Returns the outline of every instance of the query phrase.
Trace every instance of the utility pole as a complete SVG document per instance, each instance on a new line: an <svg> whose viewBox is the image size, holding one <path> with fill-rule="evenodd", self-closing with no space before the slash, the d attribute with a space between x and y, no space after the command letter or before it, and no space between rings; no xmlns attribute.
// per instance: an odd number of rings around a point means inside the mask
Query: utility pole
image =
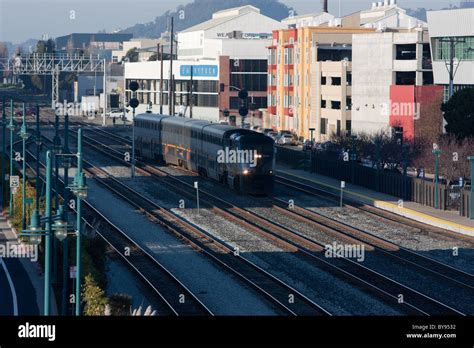
<svg viewBox="0 0 474 348"><path fill-rule="evenodd" d="M158 64L160 61L160 43L157 43L157 53L156 60ZM156 92L157 94L158 88L158 81L156 81L155 84L155 94ZM161 113L161 100L160 102L160 115ZM161 96L161 87L160 89L160 98ZM160 74L160 78L161 80L161 76ZM156 93L155 95L155 99L156 97ZM161 81L160 84L161 86ZM161 70L160 71L161 73Z"/></svg>
<svg viewBox="0 0 474 348"><path fill-rule="evenodd" d="M61 314L65 317L68 313L68 300L67 302L69 267L68 237L67 234L62 243L63 252L62 269L62 279L61 308ZM70 205L69 198L69 188L67 187L69 184L69 169L70 163L68 157L63 163L64 173L64 185L63 198L65 206L67 207L64 216L65 221L67 226L69 218L69 209ZM70 154L69 145L69 117L68 113L65 113L64 118L64 139L63 154Z"/></svg>
<svg viewBox="0 0 474 348"><path fill-rule="evenodd" d="M190 86L190 91L188 99L188 104L190 108L190 118L193 118L193 67L191 64L191 69Z"/></svg>
<svg viewBox="0 0 474 348"><path fill-rule="evenodd" d="M173 61L174 39L174 19L172 16L170 19L170 58L169 79L169 84L168 88L169 92L169 102L168 100L169 108L169 113L170 115L174 115L174 90L173 85L174 81L173 74Z"/></svg>
<svg viewBox="0 0 474 348"><path fill-rule="evenodd" d="M40 157L41 144L40 121L40 108L38 104L37 103L36 110L36 158L39 159ZM36 195L35 200L36 198L35 207L38 212L40 208L41 183L40 182L40 169L39 171L40 165L39 161L40 160L36 161Z"/></svg>
<svg viewBox="0 0 474 348"><path fill-rule="evenodd" d="M164 54L163 45L161 45L160 52L161 69L160 74L160 115L164 114L163 113L163 95L164 97L163 88L163 56Z"/></svg>
<svg viewBox="0 0 474 348"><path fill-rule="evenodd" d="M104 104L103 115L102 126L104 126L106 125L106 121L107 103L107 99L106 80L106 61L107 60L103 59L104 70L103 77L103 86Z"/></svg>
<svg viewBox="0 0 474 348"><path fill-rule="evenodd" d="M2 194L1 202L2 206L2 209L4 209L5 201L5 186L6 188L5 182L6 182L5 178L6 156L6 110L5 99L3 100L2 109L2 150L1 159L2 161L1 166Z"/></svg>

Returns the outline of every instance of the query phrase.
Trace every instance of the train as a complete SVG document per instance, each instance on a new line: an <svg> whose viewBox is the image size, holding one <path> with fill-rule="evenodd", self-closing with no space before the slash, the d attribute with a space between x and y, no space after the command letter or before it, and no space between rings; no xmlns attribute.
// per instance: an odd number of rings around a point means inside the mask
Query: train
<svg viewBox="0 0 474 348"><path fill-rule="evenodd" d="M137 156L145 159L181 167L217 181L239 193L254 195L272 195L274 187L275 147L273 139L261 133L224 124L212 123L207 121L173 116L147 113L137 115L134 120L135 136L135 149Z"/></svg>

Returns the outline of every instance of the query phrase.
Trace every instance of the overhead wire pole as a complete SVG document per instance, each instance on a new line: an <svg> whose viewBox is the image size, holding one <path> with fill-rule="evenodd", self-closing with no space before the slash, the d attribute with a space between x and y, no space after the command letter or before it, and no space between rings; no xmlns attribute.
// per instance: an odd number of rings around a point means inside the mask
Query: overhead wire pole
<svg viewBox="0 0 474 348"><path fill-rule="evenodd" d="M160 62L160 43L157 43L157 53L156 60L159 65ZM156 81L155 84L155 98L154 98L156 101L157 92L158 94L158 81ZM161 93L161 87L160 89L160 95ZM161 102L160 100L160 104L161 106ZM161 79L161 74L160 77ZM160 113L161 115L161 112Z"/></svg>
<svg viewBox="0 0 474 348"><path fill-rule="evenodd" d="M104 104L103 113L102 126L104 126L106 125L106 121L107 103L107 98L106 79L106 61L107 60L103 59L103 86Z"/></svg>
<svg viewBox="0 0 474 348"><path fill-rule="evenodd" d="M3 99L2 108L2 146L1 161L2 159L1 168L1 178L2 182L1 186L2 190L2 194L1 201L2 209L4 209L5 201L5 180L6 148L6 110L5 99Z"/></svg>
<svg viewBox="0 0 474 348"><path fill-rule="evenodd" d="M170 19L170 58L169 79L169 84L168 88L169 94L168 102L169 108L169 115L174 115L174 94L173 81L174 83L173 74L173 62L174 40L174 19L172 16Z"/></svg>
<svg viewBox="0 0 474 348"><path fill-rule="evenodd" d="M190 85L190 91L188 99L188 104L190 108L190 118L193 118L193 81L193 67L191 64L191 68Z"/></svg>
<svg viewBox="0 0 474 348"><path fill-rule="evenodd" d="M161 45L160 50L160 66L161 64L160 73L160 113L162 116L163 112L163 95L164 97L163 88L163 59L164 52L163 45Z"/></svg>

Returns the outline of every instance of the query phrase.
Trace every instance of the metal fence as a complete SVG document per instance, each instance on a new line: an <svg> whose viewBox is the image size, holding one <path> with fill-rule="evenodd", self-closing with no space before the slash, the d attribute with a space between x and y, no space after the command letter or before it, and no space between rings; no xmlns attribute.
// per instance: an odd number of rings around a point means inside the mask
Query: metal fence
<svg viewBox="0 0 474 348"><path fill-rule="evenodd" d="M355 162L346 162L339 160L332 159L307 151L298 151L288 148L278 147L277 152L277 161L297 168L309 170L313 172L339 180L344 181L376 191L431 207L436 207L436 187L435 183L418 178L406 177L401 174L379 170L361 165ZM460 212L460 215L468 217L469 211L469 203L470 191L457 188L450 188L443 184L438 184L438 208L444 210L456 210Z"/></svg>

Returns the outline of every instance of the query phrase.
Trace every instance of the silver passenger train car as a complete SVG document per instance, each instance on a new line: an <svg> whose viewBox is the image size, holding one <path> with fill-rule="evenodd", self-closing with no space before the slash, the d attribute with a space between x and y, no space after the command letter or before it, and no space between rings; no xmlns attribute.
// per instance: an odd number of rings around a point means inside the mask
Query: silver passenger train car
<svg viewBox="0 0 474 348"><path fill-rule="evenodd" d="M275 147L272 138L256 132L231 126L212 123L206 121L156 114L142 114L135 117L135 143L137 155L146 159L158 161L182 167L198 173L202 176L211 178L224 184L238 192L259 195L272 195L274 185Z"/></svg>

